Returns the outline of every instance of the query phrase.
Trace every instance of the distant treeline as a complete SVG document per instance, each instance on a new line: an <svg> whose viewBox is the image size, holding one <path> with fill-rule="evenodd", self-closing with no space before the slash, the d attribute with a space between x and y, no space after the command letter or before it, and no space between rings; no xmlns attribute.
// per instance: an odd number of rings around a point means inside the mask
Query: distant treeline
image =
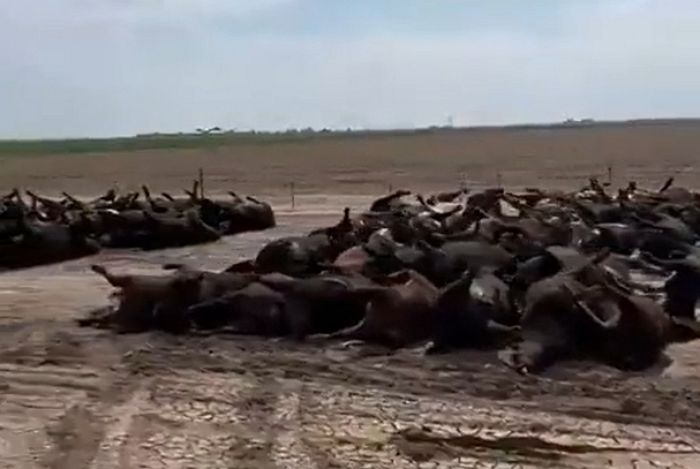
<svg viewBox="0 0 700 469"><path fill-rule="evenodd" d="M700 125L700 119L645 119L622 121L597 121L587 119L583 120L568 120L562 123L497 126L455 127L431 127L418 129L367 130L294 129L276 132L236 131L201 131L189 133L160 133L146 134L129 137L30 140L0 140L0 155L15 156L38 154L55 154L116 152L155 149L213 148L223 146L241 144L265 144L290 143L321 139L343 139L385 137L484 131L525 131L619 127L691 125Z"/></svg>

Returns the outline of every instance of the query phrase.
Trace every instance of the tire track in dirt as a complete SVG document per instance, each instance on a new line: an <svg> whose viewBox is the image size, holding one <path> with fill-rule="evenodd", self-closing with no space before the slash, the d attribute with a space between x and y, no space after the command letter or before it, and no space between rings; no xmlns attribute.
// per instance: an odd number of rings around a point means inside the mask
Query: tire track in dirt
<svg viewBox="0 0 700 469"><path fill-rule="evenodd" d="M272 458L279 469L295 469L301 467L312 469L320 469L308 452L303 437L304 431L301 421L301 395L304 391L304 384L297 382L291 382L286 386L284 386L278 396L274 418L273 426L279 428L272 450Z"/></svg>
<svg viewBox="0 0 700 469"><path fill-rule="evenodd" d="M14 467L41 467L60 468L67 467L85 469L95 453L101 439L102 431L99 416L91 409L89 396L100 394L101 380L97 373L54 367L43 367L11 366L3 364L0 370L0 379L6 384L0 403L1 427L5 430L10 449L5 460L13 461Z"/></svg>
<svg viewBox="0 0 700 469"><path fill-rule="evenodd" d="M112 423L106 425L102 432L102 438L91 462L86 468L93 469L109 469L115 467L115 461L119 462L117 467L129 467L128 460L128 455L130 448L130 436L138 431L135 418L141 413L149 397L149 389L152 379L144 379L125 402L115 406L109 410L108 418L114 419Z"/></svg>

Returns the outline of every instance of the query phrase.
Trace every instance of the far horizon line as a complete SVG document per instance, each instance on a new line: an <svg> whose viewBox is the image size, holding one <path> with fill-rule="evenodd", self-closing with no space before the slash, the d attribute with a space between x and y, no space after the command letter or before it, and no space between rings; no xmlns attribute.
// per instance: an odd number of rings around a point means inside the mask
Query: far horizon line
<svg viewBox="0 0 700 469"><path fill-rule="evenodd" d="M187 131L158 131L146 132L128 135L120 135L93 137L89 136L13 138L0 138L0 142L44 142L117 140L142 139L164 137L205 137L245 135L271 135L275 136L294 135L312 135L391 134L404 134L440 131L516 130L559 129L565 129L622 125L664 124L700 122L700 117L669 117L647 118L641 118L597 120L593 118L567 119L563 121L519 123L470 125L435 125L416 127L329 127L315 128L310 126L273 130L244 129L234 128L228 129L217 126L197 128Z"/></svg>

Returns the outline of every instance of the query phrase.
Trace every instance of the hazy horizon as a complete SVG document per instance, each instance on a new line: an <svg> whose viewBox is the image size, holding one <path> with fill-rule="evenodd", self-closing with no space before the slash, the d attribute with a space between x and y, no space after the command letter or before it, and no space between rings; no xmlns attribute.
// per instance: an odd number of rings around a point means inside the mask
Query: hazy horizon
<svg viewBox="0 0 700 469"><path fill-rule="evenodd" d="M590 118L575 119L553 122L518 122L495 124L454 125L440 124L411 127L383 127L365 128L355 127L335 128L291 127L284 129L266 129L220 128L216 131L211 128L201 128L164 131L145 131L132 134L120 134L97 136L84 136L34 137L0 137L0 142L15 142L82 140L99 140L126 139L155 136L223 135L232 133L242 135L255 133L260 134L274 134L281 135L295 131L301 133L308 131L320 134L327 132L337 134L350 133L354 134L392 132L409 134L413 132L429 131L433 129L442 130L463 131L486 129L502 129L537 128L554 129L583 128L590 125L604 126L609 125L661 124L671 122L700 122L700 117L691 116L689 117L634 117L627 119L603 120Z"/></svg>
<svg viewBox="0 0 700 469"><path fill-rule="evenodd" d="M558 122L571 119L620 120L644 118L699 118L700 100L694 86L700 71L700 58L694 45L699 36L700 3L689 0L553 0L549 2L497 1L339 0L38 0L7 5L0 12L0 58L4 67L0 79L0 139L127 136L155 132L188 132L200 127L247 130L282 130L290 128L412 129L452 123L455 127Z"/></svg>

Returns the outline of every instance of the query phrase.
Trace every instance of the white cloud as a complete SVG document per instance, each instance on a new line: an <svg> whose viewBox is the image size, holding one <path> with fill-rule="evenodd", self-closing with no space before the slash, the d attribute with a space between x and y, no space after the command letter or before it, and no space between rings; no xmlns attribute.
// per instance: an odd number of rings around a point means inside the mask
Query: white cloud
<svg viewBox="0 0 700 469"><path fill-rule="evenodd" d="M426 125L443 122L451 114L459 124L469 124L557 120L570 117L621 118L639 116L690 116L700 109L695 82L700 73L700 55L697 50L700 7L694 0L605 0L572 2L551 20L562 23L554 34L535 34L522 27L453 31L433 35L362 30L360 25L353 34L279 34L272 31L249 35L221 27L221 18L236 18L235 24L255 25L259 15L274 15L279 7L293 5L295 0L195 1L177 0L105 1L89 0L38 0L0 11L0 24L12 24L0 30L0 60L4 65L0 78L0 137L127 134L155 130L185 130L204 125L265 128L312 125L316 127Z"/></svg>

